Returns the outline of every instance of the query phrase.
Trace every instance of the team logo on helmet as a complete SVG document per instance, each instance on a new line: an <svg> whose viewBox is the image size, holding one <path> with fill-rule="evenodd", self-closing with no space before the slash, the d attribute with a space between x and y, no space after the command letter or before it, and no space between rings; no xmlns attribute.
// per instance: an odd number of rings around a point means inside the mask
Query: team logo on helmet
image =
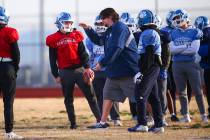
<svg viewBox="0 0 210 140"><path fill-rule="evenodd" d="M138 20L138 26L140 27L150 25L156 25L155 22L155 14L150 10L146 9L146 10L139 11L141 12L139 13L137 18Z"/></svg>
<svg viewBox="0 0 210 140"><path fill-rule="evenodd" d="M140 11L139 17L142 18L146 17L147 15L146 11L142 11L141 13Z"/></svg>

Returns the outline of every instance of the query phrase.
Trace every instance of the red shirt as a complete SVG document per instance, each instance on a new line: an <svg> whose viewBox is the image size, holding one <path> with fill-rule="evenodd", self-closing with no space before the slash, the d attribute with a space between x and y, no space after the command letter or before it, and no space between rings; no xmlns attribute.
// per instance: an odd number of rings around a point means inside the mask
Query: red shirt
<svg viewBox="0 0 210 140"><path fill-rule="evenodd" d="M60 32L59 31L55 33L48 36L46 40L46 41L47 46L58 49L57 50L57 58L58 68L61 69L73 66L74 65L80 64L80 58L78 52L78 45L84 38L81 32L75 30L75 31L72 32L68 34L64 34Z"/></svg>
<svg viewBox="0 0 210 140"><path fill-rule="evenodd" d="M0 31L0 57L10 58L12 57L11 50L11 44L17 42L19 38L19 36L17 30L13 28L9 27L3 27L5 28L1 28Z"/></svg>

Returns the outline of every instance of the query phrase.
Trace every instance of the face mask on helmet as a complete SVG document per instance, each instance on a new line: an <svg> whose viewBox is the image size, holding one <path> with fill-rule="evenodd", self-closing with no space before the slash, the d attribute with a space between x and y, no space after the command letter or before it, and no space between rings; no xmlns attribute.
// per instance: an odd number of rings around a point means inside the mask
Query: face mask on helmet
<svg viewBox="0 0 210 140"><path fill-rule="evenodd" d="M136 24L127 24L127 25L129 29L130 30L134 33L135 32L137 32L137 28Z"/></svg>
<svg viewBox="0 0 210 140"><path fill-rule="evenodd" d="M0 6L0 24L3 25L7 25L9 21L10 16L9 15L9 14L6 10L6 9Z"/></svg>
<svg viewBox="0 0 210 140"><path fill-rule="evenodd" d="M97 34L101 34L105 32L107 29L107 27L101 22L96 22L94 25L94 30L95 30Z"/></svg>
<svg viewBox="0 0 210 140"><path fill-rule="evenodd" d="M188 22L184 20L179 16L175 16L173 19L173 23L172 21L174 27L182 27L185 22Z"/></svg>
<svg viewBox="0 0 210 140"><path fill-rule="evenodd" d="M94 29L98 35L102 34L103 33L107 30L107 28L102 21L102 20L101 16L98 15L95 20L94 27Z"/></svg>
<svg viewBox="0 0 210 140"><path fill-rule="evenodd" d="M74 31L73 30L73 26L72 28L73 22L71 21L61 21L61 28L60 29L61 31L66 33Z"/></svg>

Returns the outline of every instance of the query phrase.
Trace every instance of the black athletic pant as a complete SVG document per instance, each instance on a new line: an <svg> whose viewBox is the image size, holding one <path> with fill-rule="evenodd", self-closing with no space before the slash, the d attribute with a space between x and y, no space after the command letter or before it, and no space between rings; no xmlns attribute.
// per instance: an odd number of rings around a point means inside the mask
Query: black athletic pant
<svg viewBox="0 0 210 140"><path fill-rule="evenodd" d="M144 75L142 80L140 84L136 84L135 92L135 96L137 104L137 120L139 125L143 125L146 126L147 124L146 114L147 110L147 106L148 100L151 105L153 113L153 117L155 122L155 126L157 127L161 127L163 126L162 117L163 116L162 112L161 103L158 94L158 87L157 80L159 73L160 69L159 66L152 66L149 71L145 74Z"/></svg>
<svg viewBox="0 0 210 140"><path fill-rule="evenodd" d="M130 101L129 102L130 110L132 117L138 116L137 115L137 104Z"/></svg>
<svg viewBox="0 0 210 140"><path fill-rule="evenodd" d="M206 89L206 94L208 105L208 112L210 115L210 69L204 69L204 77Z"/></svg>
<svg viewBox="0 0 210 140"><path fill-rule="evenodd" d="M59 71L59 74L61 78L62 91L63 91L64 98L64 102L68 115L69 120L71 123L71 125L75 125L76 123L76 119L74 107L73 103L74 99L73 94L74 88L76 83L80 89L81 89L89 104L90 108L94 115L98 123L100 121L101 115L96 98L96 96L92 85L89 85L84 82L83 77L84 68L81 67L73 70L71 69L63 69Z"/></svg>
<svg viewBox="0 0 210 140"><path fill-rule="evenodd" d="M97 72L95 72L95 78L93 82L93 86L97 97L97 101L101 112L102 112L103 102L103 90L105 83L106 79L106 75L105 72L101 71ZM118 102L114 102L110 112L111 119L114 120L120 120L119 109L119 104Z"/></svg>
<svg viewBox="0 0 210 140"><path fill-rule="evenodd" d="M177 114L176 107L176 87L173 75L171 67L170 67L168 71L168 77L167 81L168 79L167 84L168 90L169 90L173 101L174 113Z"/></svg>
<svg viewBox="0 0 210 140"><path fill-rule="evenodd" d="M4 105L4 113L5 125L5 129L6 133L8 133L12 131L13 129L14 116L13 113L13 105L15 96L16 84L16 74L14 66L9 62L0 62L0 94L2 93Z"/></svg>

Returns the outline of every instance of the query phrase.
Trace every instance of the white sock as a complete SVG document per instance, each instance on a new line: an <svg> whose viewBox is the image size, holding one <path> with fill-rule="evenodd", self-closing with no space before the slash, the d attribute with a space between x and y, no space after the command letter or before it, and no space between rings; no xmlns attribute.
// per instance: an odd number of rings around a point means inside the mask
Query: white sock
<svg viewBox="0 0 210 140"><path fill-rule="evenodd" d="M100 124L104 125L106 122L100 121Z"/></svg>

